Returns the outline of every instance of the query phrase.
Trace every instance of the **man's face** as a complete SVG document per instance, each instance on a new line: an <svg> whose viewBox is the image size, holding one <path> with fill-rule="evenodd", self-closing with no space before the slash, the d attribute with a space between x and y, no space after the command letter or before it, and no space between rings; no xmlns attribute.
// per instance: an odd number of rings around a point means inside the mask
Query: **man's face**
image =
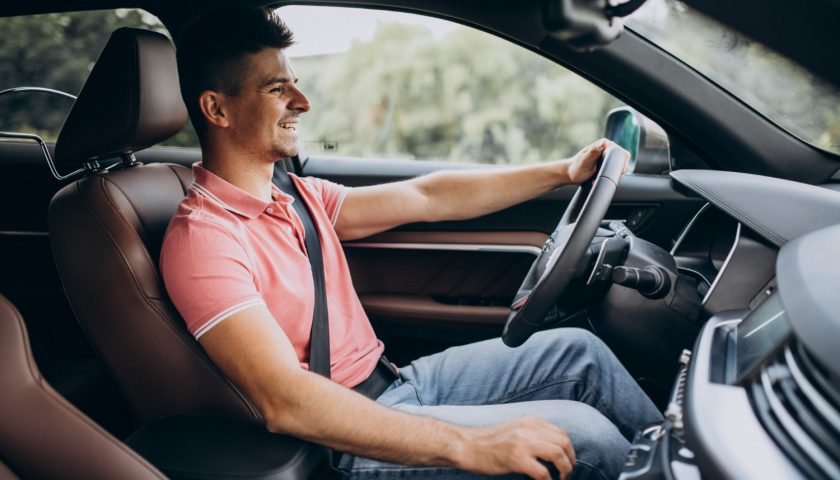
<svg viewBox="0 0 840 480"><path fill-rule="evenodd" d="M258 53L250 55L245 63L247 67L243 73L238 94L227 98L228 111L232 138L238 147L268 161L275 161L283 157L295 156L298 152L298 120L300 115L310 109L309 101L303 93L296 87L297 77L287 57L281 49L267 48Z"/></svg>

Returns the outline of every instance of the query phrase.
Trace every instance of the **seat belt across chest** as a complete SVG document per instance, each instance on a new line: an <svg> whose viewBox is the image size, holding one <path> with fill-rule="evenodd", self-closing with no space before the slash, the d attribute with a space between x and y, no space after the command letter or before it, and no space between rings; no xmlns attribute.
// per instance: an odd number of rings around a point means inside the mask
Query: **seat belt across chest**
<svg viewBox="0 0 840 480"><path fill-rule="evenodd" d="M329 327L324 268L320 238L308 206L301 197L297 187L284 169L280 168L275 168L272 181L282 192L293 197L293 206L299 217L304 228L304 236L306 251L311 267L315 298L312 325L310 335L309 371L319 374L329 379L331 375Z"/></svg>

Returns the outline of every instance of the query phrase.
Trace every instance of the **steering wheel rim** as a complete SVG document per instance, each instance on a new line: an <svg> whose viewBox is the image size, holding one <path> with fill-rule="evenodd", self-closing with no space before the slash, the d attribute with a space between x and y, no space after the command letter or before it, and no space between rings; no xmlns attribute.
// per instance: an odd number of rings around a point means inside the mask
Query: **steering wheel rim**
<svg viewBox="0 0 840 480"><path fill-rule="evenodd" d="M543 320L570 282L586 265L581 264L584 256L602 221L612 200L624 169L625 161L624 151L617 147L608 147L602 155L599 170L592 178L579 187L560 221L534 262L515 296L502 335L503 342L510 347L517 347L526 341L542 324Z"/></svg>

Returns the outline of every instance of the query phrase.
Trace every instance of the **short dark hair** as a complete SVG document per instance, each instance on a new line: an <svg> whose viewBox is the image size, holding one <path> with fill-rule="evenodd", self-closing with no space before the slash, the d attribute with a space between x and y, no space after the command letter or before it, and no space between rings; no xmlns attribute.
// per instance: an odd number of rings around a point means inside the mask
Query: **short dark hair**
<svg viewBox="0 0 840 480"><path fill-rule="evenodd" d="M199 107L199 95L206 90L218 91L235 96L239 91L242 73L248 67L245 63L249 55L257 53L266 48L288 49L294 42L292 32L273 11L260 7L246 7L215 10L192 20L183 27L176 42L178 68L182 95L192 123L203 145L207 131L207 126Z"/></svg>

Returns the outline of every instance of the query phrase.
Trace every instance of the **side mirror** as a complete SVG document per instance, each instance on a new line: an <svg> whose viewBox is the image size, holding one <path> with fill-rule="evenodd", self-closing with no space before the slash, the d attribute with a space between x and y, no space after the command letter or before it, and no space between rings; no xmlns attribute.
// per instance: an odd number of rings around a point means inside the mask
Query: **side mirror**
<svg viewBox="0 0 840 480"><path fill-rule="evenodd" d="M630 152L631 158L627 173L662 174L671 171L670 152L670 146L667 133L657 124L632 108L624 106L611 110L607 116L605 132L604 136Z"/></svg>

